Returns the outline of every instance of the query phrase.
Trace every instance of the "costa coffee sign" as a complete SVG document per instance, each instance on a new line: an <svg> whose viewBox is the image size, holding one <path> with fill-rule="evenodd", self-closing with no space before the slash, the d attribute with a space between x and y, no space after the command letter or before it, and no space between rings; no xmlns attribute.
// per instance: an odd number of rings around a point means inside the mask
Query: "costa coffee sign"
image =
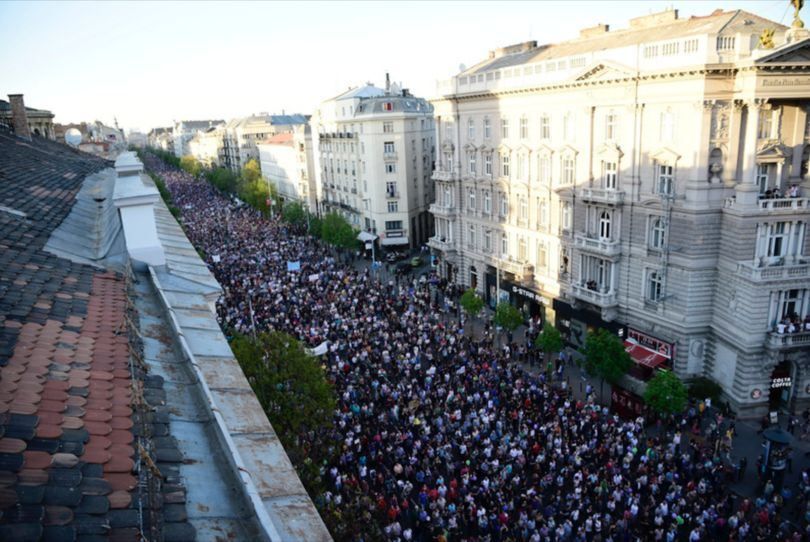
<svg viewBox="0 0 810 542"><path fill-rule="evenodd" d="M654 351L671 360L674 358L675 345L661 340L641 332L632 328L628 328L628 338L634 340L639 344L649 349Z"/></svg>

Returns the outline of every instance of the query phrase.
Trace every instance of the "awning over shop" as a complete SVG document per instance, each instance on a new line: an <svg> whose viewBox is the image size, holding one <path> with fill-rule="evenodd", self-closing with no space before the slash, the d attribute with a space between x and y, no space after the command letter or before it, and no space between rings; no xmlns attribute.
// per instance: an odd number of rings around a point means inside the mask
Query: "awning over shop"
<svg viewBox="0 0 810 542"><path fill-rule="evenodd" d="M643 346L633 342L625 340L624 343L625 349L632 359L638 364L651 368L655 368L663 364L667 361L666 357Z"/></svg>
<svg viewBox="0 0 810 542"><path fill-rule="evenodd" d="M410 242L407 237L387 237L381 240L381 244L385 246L398 245L406 245Z"/></svg>
<svg viewBox="0 0 810 542"><path fill-rule="evenodd" d="M362 242L369 242L373 241L378 238L377 237L377 236L368 232L362 231L357 235L357 239Z"/></svg>

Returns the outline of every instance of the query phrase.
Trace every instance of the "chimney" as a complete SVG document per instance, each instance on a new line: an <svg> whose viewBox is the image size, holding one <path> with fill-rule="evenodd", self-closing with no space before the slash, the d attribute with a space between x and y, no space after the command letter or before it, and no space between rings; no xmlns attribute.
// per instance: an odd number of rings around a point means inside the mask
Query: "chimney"
<svg viewBox="0 0 810 542"><path fill-rule="evenodd" d="M580 30L580 38L586 38L605 34L609 32L609 24L597 24L597 25Z"/></svg>
<svg viewBox="0 0 810 542"><path fill-rule="evenodd" d="M390 77L388 72L386 72L385 83L385 89L386 93L389 93L390 91Z"/></svg>
<svg viewBox="0 0 810 542"><path fill-rule="evenodd" d="M8 96L12 113L12 123L15 134L19 137L31 140L31 134L28 122L26 110L23 98L23 94L10 94Z"/></svg>

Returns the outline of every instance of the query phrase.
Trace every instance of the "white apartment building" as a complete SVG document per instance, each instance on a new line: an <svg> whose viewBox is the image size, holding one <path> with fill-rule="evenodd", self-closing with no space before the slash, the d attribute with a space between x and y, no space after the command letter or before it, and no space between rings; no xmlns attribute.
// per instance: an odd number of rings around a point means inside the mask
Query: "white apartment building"
<svg viewBox="0 0 810 542"><path fill-rule="evenodd" d="M556 324L571 345L581 345L588 330L602 326L622 336L637 364L625 386L638 394L654 367L670 367L683 378L706 376L718 381L731 405L743 415L756 416L775 408L801 409L810 404L810 329L802 324L810 313L810 246L808 242L810 129L810 41L804 28L788 28L748 12L718 10L706 16L682 19L672 10L632 19L628 29L610 31L606 24L583 30L577 40L545 45L528 42L492 51L487 58L439 85L434 103L438 156L435 174L437 199L431 208L437 233L429 242L444 275L477 289L491 303L503 298Z"/></svg>
<svg viewBox="0 0 810 542"><path fill-rule="evenodd" d="M219 125L196 133L188 142L188 153L193 156L206 167L215 167L219 165L219 158L223 143L225 129L223 125Z"/></svg>
<svg viewBox="0 0 810 542"><path fill-rule="evenodd" d="M316 154L318 162L316 171L322 211L339 211L356 227L379 237L379 244L388 247L417 247L426 242L433 229L428 210L434 196L431 174L435 157L434 142L433 108L426 100L412 96L407 90L387 82L385 90L369 84L350 90L322 103L314 121L318 134Z"/></svg>
<svg viewBox="0 0 810 542"><path fill-rule="evenodd" d="M240 171L250 159L259 159L259 153L257 144L269 137L279 133L292 132L295 126L306 125L310 119L306 116L298 114L288 115L270 115L266 113L230 120L226 125L219 160L219 164L236 172Z"/></svg>
<svg viewBox="0 0 810 542"><path fill-rule="evenodd" d="M173 147L175 156L180 157L190 154L188 143L197 133L208 130L213 127L219 126L224 124L224 120L214 120L184 121L175 121L172 129Z"/></svg>
<svg viewBox="0 0 810 542"><path fill-rule="evenodd" d="M277 134L257 144L262 176L277 187L281 202L292 201L301 202L311 213L316 213L318 208L312 135L309 123L294 126L293 131Z"/></svg>

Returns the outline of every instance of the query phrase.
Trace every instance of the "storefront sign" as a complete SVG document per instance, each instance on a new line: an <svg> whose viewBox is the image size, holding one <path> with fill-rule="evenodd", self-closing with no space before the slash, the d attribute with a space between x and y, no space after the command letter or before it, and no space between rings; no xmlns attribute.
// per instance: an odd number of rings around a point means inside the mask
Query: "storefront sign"
<svg viewBox="0 0 810 542"><path fill-rule="evenodd" d="M753 389L751 393L751 398L756 400L757 399L761 398L762 394L762 391L759 389Z"/></svg>
<svg viewBox="0 0 810 542"><path fill-rule="evenodd" d="M771 388L790 388L792 385L792 377L780 377L774 378L771 382Z"/></svg>
<svg viewBox="0 0 810 542"><path fill-rule="evenodd" d="M512 292L513 294L527 298L547 306L550 304L549 300L537 293L530 290L525 289L515 285L512 285Z"/></svg>
<svg viewBox="0 0 810 542"><path fill-rule="evenodd" d="M628 338L647 348L656 352L671 360L674 358L674 353L675 345L661 340L641 332L632 328L628 328Z"/></svg>

